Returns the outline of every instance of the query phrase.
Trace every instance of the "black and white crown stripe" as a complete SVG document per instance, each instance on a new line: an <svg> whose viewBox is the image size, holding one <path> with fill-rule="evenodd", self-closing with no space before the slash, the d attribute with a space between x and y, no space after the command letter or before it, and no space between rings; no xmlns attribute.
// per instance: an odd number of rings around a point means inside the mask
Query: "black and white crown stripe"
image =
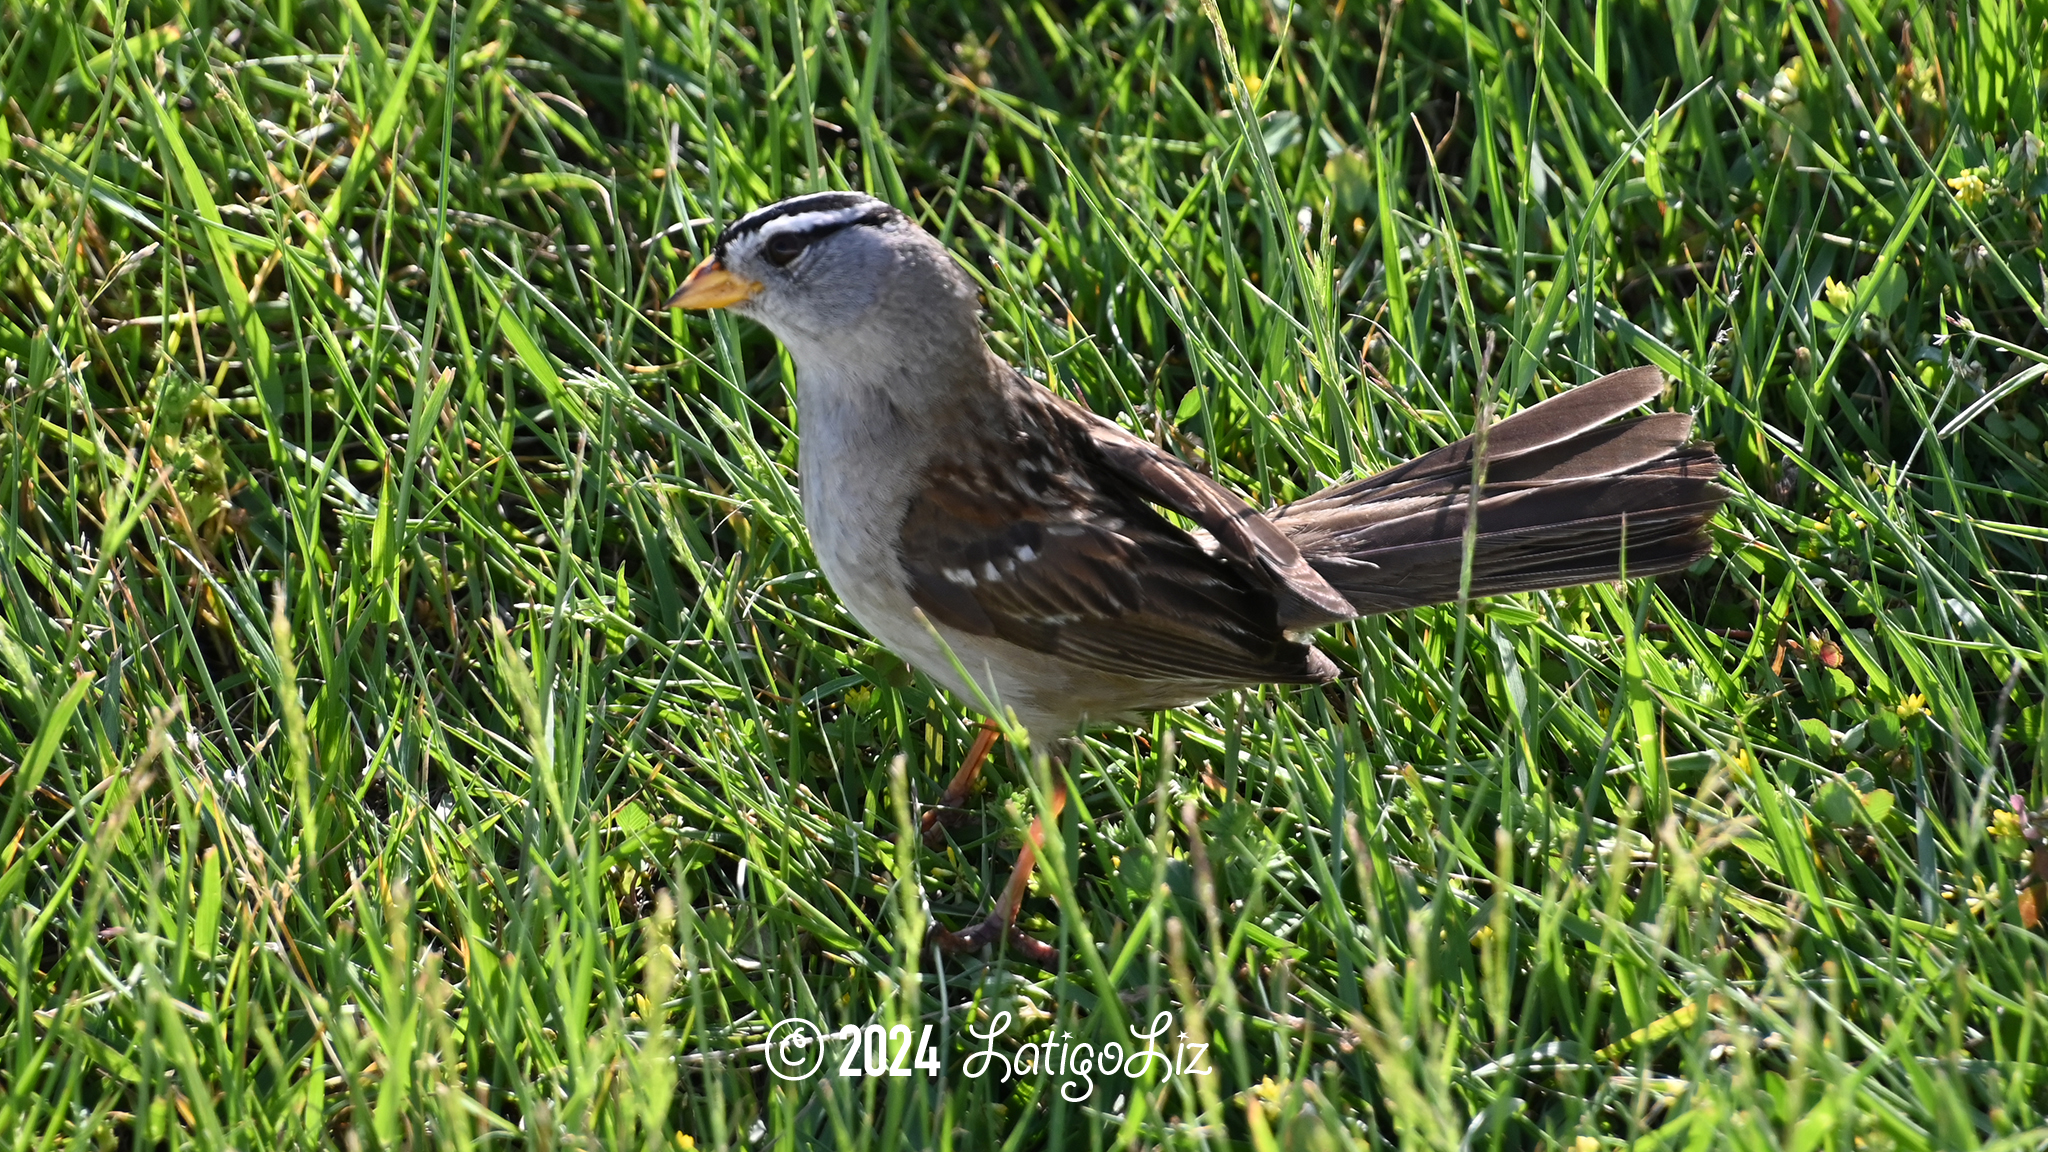
<svg viewBox="0 0 2048 1152"><path fill-rule="evenodd" d="M807 243L844 228L860 224L879 224L901 216L900 212L884 202L864 194L851 192L820 192L778 202L750 213L728 227L714 244L714 254L722 259L732 242L758 233L775 221L788 219L790 223L776 230L778 234L789 233L800 237Z"/></svg>

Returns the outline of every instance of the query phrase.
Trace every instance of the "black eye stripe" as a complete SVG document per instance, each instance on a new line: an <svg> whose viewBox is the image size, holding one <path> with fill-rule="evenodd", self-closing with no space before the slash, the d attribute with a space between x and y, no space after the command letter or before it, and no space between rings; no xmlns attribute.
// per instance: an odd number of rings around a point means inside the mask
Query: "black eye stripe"
<svg viewBox="0 0 2048 1152"><path fill-rule="evenodd" d="M782 230L765 240L765 250L771 260L778 263L786 263L811 244L853 226L879 224L895 212L892 208L883 212L868 212L857 217L828 220L800 230Z"/></svg>
<svg viewBox="0 0 2048 1152"><path fill-rule="evenodd" d="M794 235L807 245L825 236L851 226L880 224L901 216L897 210L884 203L858 193L818 193L779 202L749 214L729 227L714 244L714 253L722 258L728 247L736 240L757 233L770 222L792 216L815 213L826 218L798 231L778 233L778 239L783 235ZM867 208L857 214L849 214L848 209Z"/></svg>

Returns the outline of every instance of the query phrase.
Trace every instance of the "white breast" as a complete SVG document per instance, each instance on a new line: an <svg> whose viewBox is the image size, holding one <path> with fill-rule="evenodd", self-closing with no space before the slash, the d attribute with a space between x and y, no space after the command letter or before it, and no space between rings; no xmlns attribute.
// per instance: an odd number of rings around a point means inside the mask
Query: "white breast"
<svg viewBox="0 0 2048 1152"><path fill-rule="evenodd" d="M899 530L920 476L927 447L923 437L895 417L893 407L871 396L859 397L851 387L813 387L808 379L799 406L799 482L805 518L821 569L849 614L884 646L958 693L965 689L915 608L896 559Z"/></svg>
<svg viewBox="0 0 2048 1152"><path fill-rule="evenodd" d="M1077 667L1067 661L996 638L970 635L929 620L917 610L898 560L899 533L907 511L922 482L933 447L955 434L916 425L916 409L883 386L856 381L799 357L799 481L805 517L821 569L852 618L881 644L948 689L962 705L984 711L984 701L1014 712L1031 732L1047 739L1066 735L1085 718L1105 721L1125 714L1185 702L1157 685Z"/></svg>

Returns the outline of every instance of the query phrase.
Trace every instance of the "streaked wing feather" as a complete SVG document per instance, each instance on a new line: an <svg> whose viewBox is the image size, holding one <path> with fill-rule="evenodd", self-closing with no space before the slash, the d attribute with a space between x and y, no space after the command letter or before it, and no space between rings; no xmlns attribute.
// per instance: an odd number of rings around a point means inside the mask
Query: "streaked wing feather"
<svg viewBox="0 0 2048 1152"><path fill-rule="evenodd" d="M1097 456L1144 499L1190 518L1211 534L1222 554L1242 567L1255 583L1276 595L1282 624L1286 627L1304 629L1353 617L1348 603L1307 564L1297 546L1262 513L1232 491L1163 450L1103 419L1046 393L1045 403L1073 408L1072 417L1084 422Z"/></svg>
<svg viewBox="0 0 2048 1152"><path fill-rule="evenodd" d="M937 622L973 635L994 637L1102 672L1172 683L1219 685L1262 682L1322 682L1336 673L1321 653L1287 638L1273 594L1248 577L1243 567L1209 553L1190 535L1170 523L1095 454L1092 431L1081 418L1018 388L1015 405L987 428L990 443L973 446L930 468L899 529L899 551L913 601Z"/></svg>

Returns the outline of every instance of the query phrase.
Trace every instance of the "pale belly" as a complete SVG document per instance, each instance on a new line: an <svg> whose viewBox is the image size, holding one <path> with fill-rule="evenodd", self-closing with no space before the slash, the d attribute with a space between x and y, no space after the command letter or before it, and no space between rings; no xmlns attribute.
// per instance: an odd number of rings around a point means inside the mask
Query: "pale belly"
<svg viewBox="0 0 2048 1152"><path fill-rule="evenodd" d="M916 607L891 560L894 544L886 525L901 516L875 515L867 508L849 508L843 494L821 486L806 484L802 491L806 519L819 565L831 588L853 619L882 645L926 673L940 677L944 651L930 631L918 622ZM950 688L960 688L950 677L942 677Z"/></svg>
<svg viewBox="0 0 2048 1152"><path fill-rule="evenodd" d="M885 477L872 486L835 482L845 472L834 467L828 446L804 442L800 448L800 491L807 528L821 569L836 596L856 622L887 649L971 702L973 695L951 667L943 646L921 619L894 562L897 532L910 499L909 477Z"/></svg>
<svg viewBox="0 0 2048 1152"><path fill-rule="evenodd" d="M805 417L799 449L799 482L804 514L819 565L833 591L856 622L886 648L947 689L962 704L985 714L1011 713L1040 740L1063 738L1085 722L1108 722L1201 699L1212 690L1168 685L1099 672L993 637L973 635L931 621L915 606L896 561L900 528L920 478L916 469L875 467L875 461L915 458L910 445L886 443L893 431L867 426L868 438L850 437L837 442L822 430L849 425Z"/></svg>

